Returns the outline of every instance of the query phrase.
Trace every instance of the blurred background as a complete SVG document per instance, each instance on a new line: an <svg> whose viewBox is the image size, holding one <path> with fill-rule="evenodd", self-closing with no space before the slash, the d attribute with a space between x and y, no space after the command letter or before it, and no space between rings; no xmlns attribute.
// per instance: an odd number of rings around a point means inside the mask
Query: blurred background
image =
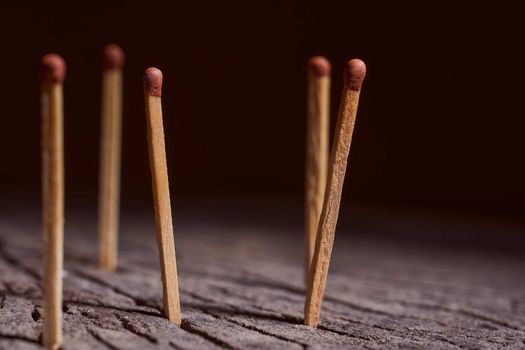
<svg viewBox="0 0 525 350"><path fill-rule="evenodd" d="M100 1L84 5L54 1L29 3L4 0L0 5L0 27L3 51L0 59L3 69L0 188L2 198L38 202L40 198L40 123L37 69L40 57L49 51L62 54L68 65L65 89L66 200L97 206L100 117L101 52L106 43L119 43L126 51L122 176L123 206L151 206L151 189L147 151L142 79L144 68L155 65L164 72L164 118L171 185L175 198L185 198L250 196L276 202L287 199L302 210L306 97L306 61L313 55L323 54L333 63L332 120L333 129L342 85L342 70L347 59L358 57L367 62L368 72L364 83L344 191L344 207L351 203L377 203L383 206L429 208L454 213L503 218L523 223L525 196L525 137L524 85L525 77L525 2L517 0L493 1L387 2L345 1L231 1L164 2Z"/></svg>

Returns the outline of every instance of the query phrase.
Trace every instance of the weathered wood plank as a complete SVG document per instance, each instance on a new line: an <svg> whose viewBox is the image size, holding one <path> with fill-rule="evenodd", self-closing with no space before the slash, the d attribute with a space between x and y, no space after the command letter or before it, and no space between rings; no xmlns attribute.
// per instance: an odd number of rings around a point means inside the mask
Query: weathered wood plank
<svg viewBox="0 0 525 350"><path fill-rule="evenodd" d="M431 245L406 244L344 235L336 242L319 328L314 330L302 324L304 299L302 229L259 228L248 225L205 224L188 221L175 226L179 264L183 325L179 328L161 316L162 290L153 222L135 217L123 224L119 268L115 275L97 268L95 224L81 225L77 217L66 229L66 250L64 280L64 349L220 349L333 349L341 348L386 349L405 348L450 349L465 348L488 349L498 348L519 349L525 347L525 257L498 254L438 249ZM41 339L41 240L38 222L14 220L2 214L0 228L0 349L36 349Z"/></svg>

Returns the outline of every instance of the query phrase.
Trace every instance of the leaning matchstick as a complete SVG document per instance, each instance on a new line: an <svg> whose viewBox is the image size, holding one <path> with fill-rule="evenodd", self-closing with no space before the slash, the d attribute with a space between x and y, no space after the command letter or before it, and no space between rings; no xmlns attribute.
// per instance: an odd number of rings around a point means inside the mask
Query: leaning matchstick
<svg viewBox="0 0 525 350"><path fill-rule="evenodd" d="M125 58L124 53L119 46L112 44L106 46L103 55L102 92L101 144L100 150L99 197L99 240L100 266L107 271L115 271L117 266L118 246L119 211L120 181L121 135L122 101L122 70Z"/></svg>
<svg viewBox="0 0 525 350"><path fill-rule="evenodd" d="M320 310L325 288L331 253L332 251L342 191L355 121L361 87L366 73L366 65L360 60L354 59L347 62L344 77L344 85L331 153L327 184L322 211L320 216L311 272L312 272L305 304L305 324L314 327L318 325L320 317Z"/></svg>
<svg viewBox="0 0 525 350"><path fill-rule="evenodd" d="M308 66L307 115L306 140L305 198L305 237L306 241L305 280L307 286L310 275L310 267L315 245L318 223L323 203L328 167L329 119L330 99L330 78L331 66L328 60L320 55L310 59Z"/></svg>
<svg viewBox="0 0 525 350"><path fill-rule="evenodd" d="M157 231L157 239L160 258L163 287L163 295L164 313L167 318L178 325L181 324L179 293L175 251L172 222L166 157L162 114L161 93L163 76L161 71L155 68L148 68L145 72L143 79L147 120L147 129L150 165L151 170L156 221Z"/></svg>
<svg viewBox="0 0 525 350"><path fill-rule="evenodd" d="M43 318L43 344L46 349L58 349L62 341L61 323L62 319L62 281L63 259L64 191L63 156L63 86L66 68L64 60L57 54L48 54L42 58L40 69L41 97L42 131L42 185L43 207L43 253L44 261L43 294L44 313Z"/></svg>

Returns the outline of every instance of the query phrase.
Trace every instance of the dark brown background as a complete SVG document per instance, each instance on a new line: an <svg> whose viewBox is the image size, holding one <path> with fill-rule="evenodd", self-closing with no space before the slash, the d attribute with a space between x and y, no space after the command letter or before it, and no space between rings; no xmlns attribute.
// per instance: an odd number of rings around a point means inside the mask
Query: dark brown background
<svg viewBox="0 0 525 350"><path fill-rule="evenodd" d="M441 1L432 5L424 1L411 3L350 1L331 2L299 1L227 1L150 3L114 2L91 2L85 7L51 1L34 5L4 1L0 6L3 78L2 90L1 187L4 194L39 197L39 90L35 74L40 56L52 51L62 54L69 65L65 90L65 122L67 197L96 203L98 159L101 49L109 42L121 43L128 55L125 75L123 171L123 199L128 202L150 199L150 183L147 157L141 74L146 67L154 65L165 71L164 109L171 182L174 193L205 194L271 194L301 198L303 185L305 98L305 64L310 55L325 54L334 65L332 102L334 118L339 99L342 69L346 59L360 57L369 65L363 91L345 192L346 200L413 205L520 218L523 212L525 174L524 51L524 2L516 1L473 2Z"/></svg>

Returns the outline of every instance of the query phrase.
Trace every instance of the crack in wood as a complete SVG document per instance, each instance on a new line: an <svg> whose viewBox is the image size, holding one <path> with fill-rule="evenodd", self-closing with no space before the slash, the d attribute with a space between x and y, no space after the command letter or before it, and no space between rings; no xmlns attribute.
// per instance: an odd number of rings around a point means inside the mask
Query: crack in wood
<svg viewBox="0 0 525 350"><path fill-rule="evenodd" d="M15 268L25 273L33 278L38 282L40 283L41 282L41 278L39 274L31 268L30 268L26 266L21 262L17 259L11 256L5 251L4 246L1 240L0 241L0 257L4 260L10 264Z"/></svg>
<svg viewBox="0 0 525 350"><path fill-rule="evenodd" d="M397 337L401 336L399 330L378 325L370 323L366 323L346 318L346 320L353 323L386 331ZM432 331L425 331L425 334L428 334L430 339L435 341L448 343L455 346L459 348L463 348L463 346L453 342L448 339L440 333ZM332 329L328 326L321 325L317 328L329 330L338 334L348 334L343 331L339 331ZM474 338L466 334L463 335L468 338ZM465 332L468 332L470 330L465 329Z"/></svg>
<svg viewBox="0 0 525 350"><path fill-rule="evenodd" d="M231 316L243 316L269 320L289 323L292 324L302 324L302 320L292 316L288 316L281 314L281 317L270 315L263 313L259 313L242 309L240 307L233 305L229 305L229 308L219 306L214 303L213 305L206 305L194 303L185 303L184 306L188 307L192 307L204 313L207 313L211 315L219 313L224 314Z"/></svg>
<svg viewBox="0 0 525 350"><path fill-rule="evenodd" d="M403 305L413 306L417 308L442 311L459 314L470 317L480 320L485 321L496 324L503 327L509 328L515 330L524 330L516 326L512 325L508 322L493 317L489 315L485 315L480 313L476 310L468 310L461 307L453 308L447 306L414 302L406 301L399 301L397 302Z"/></svg>
<svg viewBox="0 0 525 350"><path fill-rule="evenodd" d="M186 331L192 334L194 334L203 338L206 340L211 342L223 348L230 349L235 349L234 347L218 338L203 331L199 329L194 326L189 322L183 319L181 324L181 328Z"/></svg>
<svg viewBox="0 0 525 350"><path fill-rule="evenodd" d="M138 306L143 306L152 308L157 310L162 313L161 309L149 303L145 300L136 297L131 294L126 292L120 288L116 287L113 285L108 283L103 280L96 277L88 273L86 273L76 268L71 271L77 276L107 288L111 290L115 293L123 296L130 299Z"/></svg>
<svg viewBox="0 0 525 350"><path fill-rule="evenodd" d="M365 313L368 313L395 318L400 317L409 317L410 319L410 316L394 314L395 313L391 313L381 310L379 310L360 305L356 304L355 303L343 300L330 296L325 296L324 299L325 301L330 302L337 305L338 304L343 305L350 308L361 311Z"/></svg>
<svg viewBox="0 0 525 350"><path fill-rule="evenodd" d="M245 324L236 320L230 318L226 318L219 316L215 315L215 317L221 318L228 321L233 323L239 326L249 330L258 332L258 333L276 338L280 340L299 345L300 346L304 349L308 348L308 344L300 342L296 340L285 337L282 336L271 332L266 331L258 327L251 325ZM211 314L212 316L215 314Z"/></svg>
<svg viewBox="0 0 525 350"><path fill-rule="evenodd" d="M464 346L458 344L448 339L444 336L439 334L435 334L433 338L438 341L442 342L447 343L457 348L461 348L460 349L464 348Z"/></svg>
<svg viewBox="0 0 525 350"><path fill-rule="evenodd" d="M168 346L169 346L174 349L179 350L186 350L188 349L179 346L171 341L169 343L168 341Z"/></svg>
<svg viewBox="0 0 525 350"><path fill-rule="evenodd" d="M212 299L204 297L194 292L192 292L183 288L180 288L180 290L181 294L185 294L193 298L204 302L211 303L215 304L215 301Z"/></svg>
<svg viewBox="0 0 525 350"><path fill-rule="evenodd" d="M9 339L27 342L39 345L41 345L39 341L28 337L18 335L6 334L0 332L0 338Z"/></svg>
<svg viewBox="0 0 525 350"><path fill-rule="evenodd" d="M305 349L309 345L304 343L291 339L284 337L274 333L269 332L252 325L248 325L231 318L232 317L225 317L215 312L210 312L208 307L205 309L201 309L202 312L216 318L225 320L232 323L249 330L257 332L264 335L273 337L281 340L299 345ZM253 316L253 313L240 313L236 314L226 311L225 314L241 316ZM259 315L255 315L254 317L259 317ZM279 321L283 321L278 319L277 319Z"/></svg>
<svg viewBox="0 0 525 350"><path fill-rule="evenodd" d="M37 322L42 318L40 313L38 309L37 310L37 305L35 304L31 313L31 318L32 316L33 321Z"/></svg>
<svg viewBox="0 0 525 350"><path fill-rule="evenodd" d="M464 315L472 317L476 319L485 321L489 322L514 330L518 330L522 331L524 330L516 326L510 324L509 322L498 319L488 315L484 315L472 310L468 310L461 308L458 309L450 309L451 312L457 312Z"/></svg>
<svg viewBox="0 0 525 350"><path fill-rule="evenodd" d="M397 331L393 328L391 328L379 325L373 323L369 323L363 322L345 317L342 317L342 319L351 323L368 327L371 327L389 332L395 332Z"/></svg>
<svg viewBox="0 0 525 350"><path fill-rule="evenodd" d="M102 345L106 348L110 349L111 350L124 350L117 347L115 346L109 342L105 339L99 334L94 330L91 328L87 328L87 332L96 340Z"/></svg>
<svg viewBox="0 0 525 350"><path fill-rule="evenodd" d="M110 305L104 305L91 303L87 302L73 301L66 300L63 304L67 306L71 305L84 306L96 308L106 309L124 312L141 314L146 316L157 317L163 317L161 313L155 312L149 312L145 310L118 307Z"/></svg>
<svg viewBox="0 0 525 350"><path fill-rule="evenodd" d="M334 333L340 335L348 337L366 341L370 341L372 339L369 337L359 336L342 331L336 330L329 327L325 325L320 324L317 328L325 331Z"/></svg>
<svg viewBox="0 0 525 350"><path fill-rule="evenodd" d="M119 313L114 313L115 317L119 320L124 329L125 329L138 336L143 338L149 342L153 344L157 344L158 343L158 339L148 334L141 332L124 316L117 314Z"/></svg>
<svg viewBox="0 0 525 350"><path fill-rule="evenodd" d="M283 284L279 281L270 280L265 276L251 272L243 271L244 276L251 275L251 278L247 279L243 279L229 276L225 274L208 273L194 272L192 270L192 274L197 274L207 278L213 277L218 279L222 281L228 281L242 286L249 287L263 287L271 289L276 289L304 296L306 292L304 289L299 288L289 285Z"/></svg>

